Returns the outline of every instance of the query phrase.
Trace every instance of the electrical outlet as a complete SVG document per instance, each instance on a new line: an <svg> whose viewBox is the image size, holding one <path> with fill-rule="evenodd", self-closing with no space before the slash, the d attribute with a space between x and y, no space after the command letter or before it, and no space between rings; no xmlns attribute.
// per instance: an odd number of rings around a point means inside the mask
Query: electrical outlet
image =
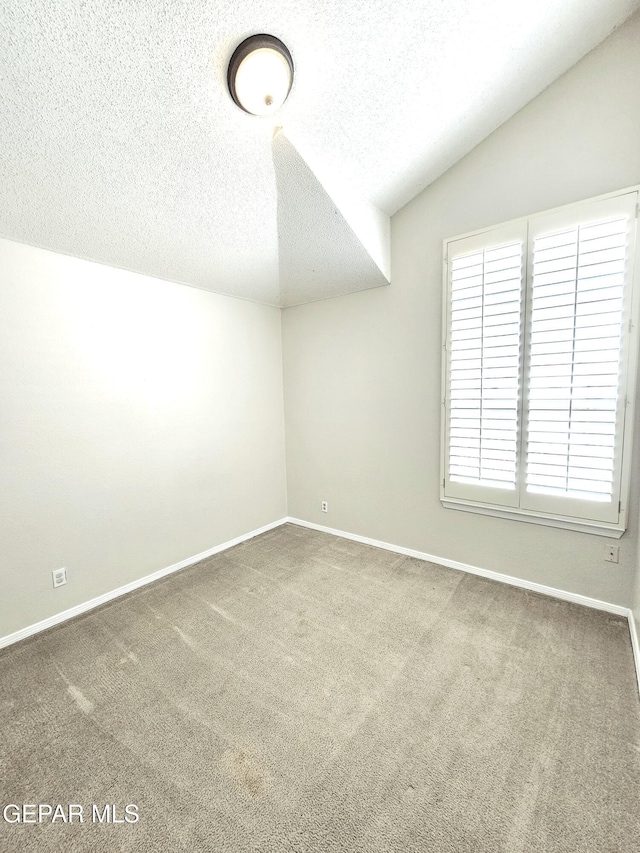
<svg viewBox="0 0 640 853"><path fill-rule="evenodd" d="M606 561L618 564L619 560L619 545L611 544L607 544L605 547L605 561Z"/></svg>
<svg viewBox="0 0 640 853"><path fill-rule="evenodd" d="M322 501L321 506L322 511L324 512L328 512L328 502L326 501Z"/></svg>
<svg viewBox="0 0 640 853"><path fill-rule="evenodd" d="M66 572L66 568L62 568L60 569L52 571L53 587L56 588L66 584L67 580Z"/></svg>

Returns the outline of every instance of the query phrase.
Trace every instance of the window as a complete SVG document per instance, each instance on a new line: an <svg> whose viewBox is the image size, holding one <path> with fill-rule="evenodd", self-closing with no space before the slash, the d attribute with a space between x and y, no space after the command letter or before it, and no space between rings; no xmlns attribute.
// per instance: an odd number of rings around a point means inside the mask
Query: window
<svg viewBox="0 0 640 853"><path fill-rule="evenodd" d="M633 266L639 190L633 189L445 241L445 279L442 466L441 499L446 506L616 536L624 532L630 474L633 403L637 357L638 295L633 296Z"/></svg>

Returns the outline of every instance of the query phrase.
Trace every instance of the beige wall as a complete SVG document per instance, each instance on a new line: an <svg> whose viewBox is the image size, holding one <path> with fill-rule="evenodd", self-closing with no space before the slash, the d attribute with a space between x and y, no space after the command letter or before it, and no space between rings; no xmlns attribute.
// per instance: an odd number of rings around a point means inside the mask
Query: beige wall
<svg viewBox="0 0 640 853"><path fill-rule="evenodd" d="M635 583L635 587L632 606L633 610L633 614L635 621L636 633L640 639L640 542L638 548L637 562ZM638 662L639 680L639 688L640 686L640 661Z"/></svg>
<svg viewBox="0 0 640 853"><path fill-rule="evenodd" d="M635 623L636 632L639 638L640 636L640 560L639 558L637 569L635 591L634 597L633 612Z"/></svg>
<svg viewBox="0 0 640 853"><path fill-rule="evenodd" d="M604 563L605 538L441 508L439 497L442 273L441 258L443 238L640 183L640 14L611 37L403 209L392 220L392 285L388 287L283 311L283 338L289 515L309 521L627 606L631 605L637 558L638 476L633 484L630 528L620 540L620 565ZM329 501L329 513L319 511L322 499Z"/></svg>
<svg viewBox="0 0 640 853"><path fill-rule="evenodd" d="M395 216L392 223L392 286L284 311L280 311L0 240L0 396L0 474L7 501L0 519L0 637L276 520L288 515L625 605L634 603L640 620L640 567L638 551L638 476L634 473L629 529L620 541L620 565L604 563L604 538L442 509L438 499L439 465L441 322L441 246L444 237L640 182L640 14ZM67 586L53 591L50 571L63 565L70 573ZM288 477L285 483L282 373L284 369ZM329 500L329 514L320 512L320 500Z"/></svg>
<svg viewBox="0 0 640 853"><path fill-rule="evenodd" d="M0 364L0 473L5 500L0 523L0 637L283 517L286 513L282 392L280 311L1 240L0 245ZM51 570L65 566L69 584L53 591Z"/></svg>

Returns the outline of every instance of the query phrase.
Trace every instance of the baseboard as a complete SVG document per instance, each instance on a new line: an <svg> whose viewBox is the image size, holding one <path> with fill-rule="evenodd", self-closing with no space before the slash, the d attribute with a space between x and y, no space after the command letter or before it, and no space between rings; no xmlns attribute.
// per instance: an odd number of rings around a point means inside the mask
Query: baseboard
<svg viewBox="0 0 640 853"><path fill-rule="evenodd" d="M638 684L640 694L640 645L633 612L628 608L478 567L449 559L320 525L292 517L285 517L228 541L111 591L0 638L0 649L11 645L84 613L135 590L271 530L288 523L380 548L500 582L556 598L625 617L628 621Z"/></svg>
<svg viewBox="0 0 640 853"><path fill-rule="evenodd" d="M525 589L592 608L627 617L629 613L628 608L522 579L453 560L357 535L290 517L286 519L291 523L343 538L377 547L468 573L480 576Z"/></svg>
<svg viewBox="0 0 640 853"><path fill-rule="evenodd" d="M158 580L180 570L195 564L207 558L273 529L287 522L289 518L283 518L260 528L213 547L205 551L129 583L123 586L75 606L15 632L0 638L0 649L8 646L41 632L111 601L119 597Z"/></svg>
<svg viewBox="0 0 640 853"><path fill-rule="evenodd" d="M339 537L380 548L500 582L591 608L622 616L628 620L637 678L639 694L640 694L640 646L633 613L629 608L586 596L551 587L438 556L335 529L291 517L285 519L290 523Z"/></svg>
<svg viewBox="0 0 640 853"><path fill-rule="evenodd" d="M631 638L631 642L634 656L638 685L639 695L640 693L640 644L633 612L629 609L629 626Z"/></svg>

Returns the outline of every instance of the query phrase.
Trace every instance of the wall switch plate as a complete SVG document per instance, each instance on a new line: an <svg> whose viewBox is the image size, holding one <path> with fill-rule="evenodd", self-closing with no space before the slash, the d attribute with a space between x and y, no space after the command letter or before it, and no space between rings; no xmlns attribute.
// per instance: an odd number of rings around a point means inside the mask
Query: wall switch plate
<svg viewBox="0 0 640 853"><path fill-rule="evenodd" d="M326 501L322 501L321 506L322 511L324 512L328 512L328 502Z"/></svg>
<svg viewBox="0 0 640 853"><path fill-rule="evenodd" d="M619 545L611 544L607 544L605 547L605 561L615 563L619 563Z"/></svg>
<svg viewBox="0 0 640 853"><path fill-rule="evenodd" d="M66 584L67 580L66 572L66 568L62 568L60 569L52 571L53 587L56 588Z"/></svg>

